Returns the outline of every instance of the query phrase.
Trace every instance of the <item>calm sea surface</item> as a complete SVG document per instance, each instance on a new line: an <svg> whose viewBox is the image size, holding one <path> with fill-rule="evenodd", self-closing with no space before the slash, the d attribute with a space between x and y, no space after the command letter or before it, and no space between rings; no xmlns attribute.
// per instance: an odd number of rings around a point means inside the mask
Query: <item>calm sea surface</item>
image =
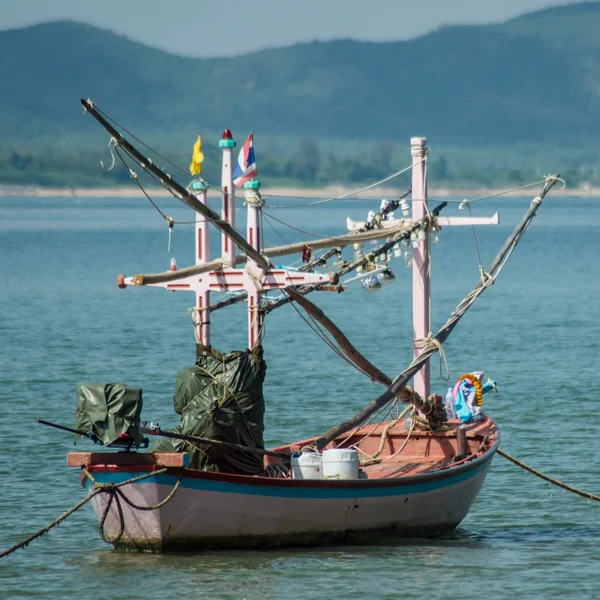
<svg viewBox="0 0 600 600"><path fill-rule="evenodd" d="M71 435L35 424L36 417L73 426L76 384L94 381L122 381L144 389L144 418L172 427L178 420L172 409L173 382L177 371L194 363L194 341L188 308L195 302L191 294L152 289L117 289L116 275L155 272L168 269L167 227L143 199L25 198L0 198L0 387L3 395L0 422L0 550L12 545L57 517L84 496L77 471L66 467L66 455L73 447ZM40 540L0 561L0 598L230 598L235 599L400 598L596 598L600 597L600 506L557 489L496 457L483 489L467 518L451 539L439 541L381 539L365 545L261 552L226 551L179 555L117 554L100 540L92 507L86 506ZM503 449L545 472L593 493L600 494L600 351L600 199L564 198L558 192L547 199L495 286L485 292L451 336L446 348L452 379L479 368L498 381L500 393L485 396L485 409L500 425ZM289 306L269 315L265 345L268 366L266 443L273 444L317 434L348 417L382 391L332 353ZM392 263L398 281L373 295L357 287L345 294L312 295L369 358L392 377L409 364L411 350L410 273L399 259ZM471 228L444 228L439 245L433 247L433 330L437 330L478 279L477 260ZM374 205L362 200L304 209L270 210L274 216L322 237L341 232L347 216L361 220ZM488 265L530 200L513 198L474 205L475 216L501 212L501 225L476 228L483 265ZM244 307L233 307L214 315L213 344L219 350L244 349L246 342ZM189 225L175 226L172 254L185 267L193 255L193 234ZM278 234L265 224L266 243L276 245L309 237L272 221ZM165 199L160 206L175 219L189 220L191 211ZM434 389L443 395L448 385L440 379L438 359L432 362ZM443 213L459 216L455 203Z"/></svg>

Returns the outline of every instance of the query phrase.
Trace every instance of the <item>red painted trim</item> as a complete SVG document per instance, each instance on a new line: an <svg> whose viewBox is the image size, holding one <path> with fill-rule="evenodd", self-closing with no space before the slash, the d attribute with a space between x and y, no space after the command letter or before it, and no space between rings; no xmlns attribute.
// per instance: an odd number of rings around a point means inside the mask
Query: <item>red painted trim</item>
<svg viewBox="0 0 600 600"><path fill-rule="evenodd" d="M197 231L198 238L197 243L198 251L198 255L197 257L199 261L203 261L203 246L202 242L203 238L203 230L201 226Z"/></svg>
<svg viewBox="0 0 600 600"><path fill-rule="evenodd" d="M420 483L441 480L469 471L492 459L499 444L498 430L495 422L486 416L483 421L467 425L467 436L477 436L480 440L485 436L493 443L491 447L472 460L438 471L394 478L390 478L344 481L328 480L303 480L279 479L255 476L209 472L185 469L184 478L219 481L234 484L244 484L257 486L295 488L377 488L398 487ZM134 465L120 466L114 465L90 465L88 471L109 472L148 472L160 467L149 465ZM422 437L433 438L453 437L454 431L443 432L423 432ZM303 441L274 448L278 451L285 451L298 444L303 445L312 442L317 438L310 438ZM174 476L179 476L179 467L168 468L167 473ZM369 429L376 429L386 424L382 424L362 429L363 433Z"/></svg>
<svg viewBox="0 0 600 600"><path fill-rule="evenodd" d="M229 222L229 191L228 186L224 186L223 191L224 191L223 202L223 215L225 221ZM224 241L224 249L226 253L229 251L229 238L223 233Z"/></svg>
<svg viewBox="0 0 600 600"><path fill-rule="evenodd" d="M188 284L167 284L167 289L190 289L190 285Z"/></svg>
<svg viewBox="0 0 600 600"><path fill-rule="evenodd" d="M255 306L255 300L254 295L248 295L248 304L249 326L249 336L250 348L253 348L256 340L255 337L255 333L256 327L254 326L253 319L254 315L252 310Z"/></svg>

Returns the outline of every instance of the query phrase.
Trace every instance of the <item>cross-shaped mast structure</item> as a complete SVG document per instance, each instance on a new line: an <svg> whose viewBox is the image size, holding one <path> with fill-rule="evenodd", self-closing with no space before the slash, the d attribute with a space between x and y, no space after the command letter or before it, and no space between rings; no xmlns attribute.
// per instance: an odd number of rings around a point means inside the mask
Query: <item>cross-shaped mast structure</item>
<svg viewBox="0 0 600 600"><path fill-rule="evenodd" d="M263 315L261 308L261 295L270 291L311 284L327 284L332 282L331 275L302 272L283 268L275 269L264 257L260 264L247 253L246 268L236 268L236 245L230 237L222 233L222 261L227 265L204 273L173 278L168 281L144 284L153 287L159 287L173 291L193 291L196 296L195 316L194 320L196 341L201 346L210 347L210 293L247 293L248 315L248 346L251 350L262 341ZM222 163L222 203L221 218L235 229L235 195L233 189L233 161L232 152L237 143L226 129L219 144L223 152ZM247 209L247 244L244 250L255 251L254 255L261 259L261 222L260 215L263 203L260 193L260 181L251 179L244 184L245 202ZM195 230L195 265L201 265L210 261L209 227L211 219L196 211ZM207 185L202 181L195 181L191 187L199 203L207 206ZM120 280L120 287L134 285L133 277L125 277Z"/></svg>
<svg viewBox="0 0 600 600"><path fill-rule="evenodd" d="M492 217L446 217L438 216L422 231L423 235L413 247L412 262L413 296L413 349L414 358L418 357L426 339L431 335L430 303L431 295L430 268L430 231L433 226L491 225L500 223L497 211ZM428 213L428 194L426 174L427 155L428 151L426 137L412 137L411 142L412 168L412 218L399 219L391 218L380 221L377 226L384 229L397 227L402 224L409 225L424 219ZM428 360L414 378L414 389L422 398L428 398L430 394L430 365ZM347 219L348 230L356 230L364 228L365 224Z"/></svg>

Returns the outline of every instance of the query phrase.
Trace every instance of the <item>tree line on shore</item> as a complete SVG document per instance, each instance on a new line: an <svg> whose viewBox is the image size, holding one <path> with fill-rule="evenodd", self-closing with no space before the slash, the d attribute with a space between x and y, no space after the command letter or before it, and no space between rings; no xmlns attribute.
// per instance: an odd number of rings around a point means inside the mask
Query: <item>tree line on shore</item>
<svg viewBox="0 0 600 600"><path fill-rule="evenodd" d="M410 163L410 155L390 140L359 144L353 143L350 151L342 143L327 145L314 138L301 138L287 152L265 148L255 152L260 179L267 184L292 185L315 187L331 184L359 184L376 182L396 172ZM5 144L0 147L0 183L7 185L32 185L46 187L96 187L126 185L131 181L129 173L117 158L114 168L107 170L113 160L105 149L30 146ZM450 151L442 148L431 155L428 165L429 178L437 185L459 186L498 186L508 184L524 184L538 179L559 162L558 169L565 162L561 157L549 156L548 161L553 163L544 169L540 166L545 160L538 155L531 163L518 152L505 149L493 149ZM600 175L595 164L581 164L571 159L568 165L560 170L571 186L600 183ZM203 148L205 155L203 175L208 182L220 182L220 153L217 147ZM169 158L182 167L182 172L175 171L172 165L164 164L171 176L184 180L190 153L179 152ZM138 175L140 170L136 165L131 165ZM162 165L159 158L155 164Z"/></svg>

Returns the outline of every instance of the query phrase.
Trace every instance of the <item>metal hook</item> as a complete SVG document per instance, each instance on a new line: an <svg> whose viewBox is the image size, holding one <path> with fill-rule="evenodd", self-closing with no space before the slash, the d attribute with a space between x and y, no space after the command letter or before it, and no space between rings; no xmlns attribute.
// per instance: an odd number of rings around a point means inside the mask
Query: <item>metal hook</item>
<svg viewBox="0 0 600 600"><path fill-rule="evenodd" d="M115 157L113 151L113 145L116 146L117 144L117 140L113 137L109 140L108 147L111 155L112 161L112 162L111 166L107 169L104 165L103 161L99 161L103 169L108 172L112 170L114 168L115 164Z"/></svg>

